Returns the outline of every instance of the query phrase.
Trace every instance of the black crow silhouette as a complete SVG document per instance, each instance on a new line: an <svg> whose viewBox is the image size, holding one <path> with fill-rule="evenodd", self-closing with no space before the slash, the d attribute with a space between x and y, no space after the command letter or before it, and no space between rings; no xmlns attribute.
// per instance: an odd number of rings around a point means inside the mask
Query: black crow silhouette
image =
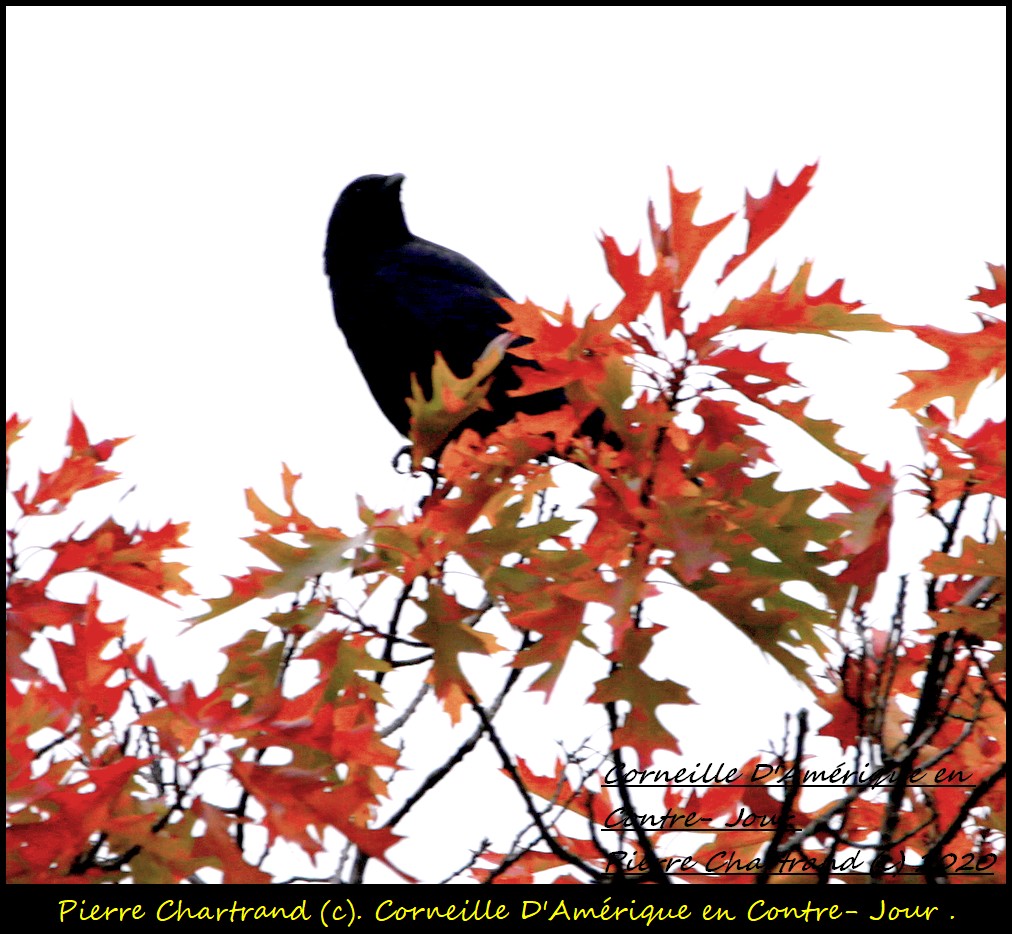
<svg viewBox="0 0 1012 934"><path fill-rule="evenodd" d="M406 401L411 394L412 373L429 398L435 353L440 351L451 369L459 378L468 376L491 341L504 333L503 324L510 319L496 299L510 297L498 283L464 255L410 233L400 203L401 174L387 175L365 175L348 185L338 199L330 219L324 256L337 322L380 409L402 436L409 433L410 413ZM458 428L471 427L485 437L520 412L538 414L559 409L567 402L563 389L516 397L507 394L522 382L514 369L538 364L507 353L493 375L487 398L491 410L478 410ZM587 434L600 434L602 420L592 415L583 429ZM520 337L513 346L526 342Z"/></svg>

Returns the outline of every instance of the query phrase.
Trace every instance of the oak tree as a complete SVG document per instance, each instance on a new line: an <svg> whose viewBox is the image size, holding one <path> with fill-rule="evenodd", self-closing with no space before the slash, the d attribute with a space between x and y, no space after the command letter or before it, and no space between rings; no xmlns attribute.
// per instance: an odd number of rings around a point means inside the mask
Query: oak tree
<svg viewBox="0 0 1012 934"><path fill-rule="evenodd" d="M895 402L915 422L923 459L897 472L840 443L837 423L812 416L784 336L813 335L822 340L898 328L845 297L842 280L815 294L808 262L779 287L773 272L754 293L717 306L685 297L699 257L735 215L697 224L700 192L681 192L670 179L670 225L649 208L650 249L625 253L611 237L601 239L605 262L622 295L610 312L590 314L505 301L511 333L533 339L509 352L540 364L523 368L521 394L563 388L569 403L556 412L516 418L485 439L468 430L443 443L484 401L506 341L497 341L465 380L436 359L430 399L416 384L411 406L414 469L430 472L432 492L406 509L361 505L355 529L322 526L298 507L298 474L283 469L281 510L247 491L261 564L234 579L197 625L252 603L266 608L259 625L220 649L226 661L212 691L166 684L151 653L103 614L97 588L83 604L59 599L52 585L63 574L107 577L156 600L192 594L181 564L165 554L182 546L185 524L132 530L107 517L46 538L46 522L118 475L106 465L123 438L94 442L75 414L60 467L7 494L15 509L7 549L8 881L269 882L263 859L280 840L314 857L340 839L336 872L319 873L319 881L367 882L376 863L410 881L749 883L773 881L1004 882L1004 424L967 416L972 399L1004 372L1004 324L989 312L1005 302L1004 266L972 296L979 330L968 335L926 325L906 328L949 359L940 369L907 372L912 387ZM644 788L643 776L675 771L678 718L658 711L691 703L690 690L646 662L667 625L658 607L669 588L718 612L809 691L827 722L815 731L805 710L790 719L781 742L704 787ZM418 816L478 744L489 744L501 770L497 794L516 795L526 816L504 839L475 841L444 880L396 858L406 816ZM513 699L525 692L552 697L581 652L598 658L602 670L587 692L607 741L561 748L554 770L542 775L498 726ZM809 189L816 166L744 203L747 243L723 266L722 283L781 227ZM795 433L793 448L822 447L847 479L790 490L763 431L779 425ZM896 501L915 496L938 533L899 580L886 572ZM411 749L458 723L450 753L396 796L389 787ZM555 499L561 462L579 465L594 478L580 521ZM882 586L895 589L891 619L879 623L869 606ZM578 429L599 408L611 434L596 445ZM685 833L690 813L714 821L707 839ZM476 684L472 658L492 658L495 670ZM25 420L7 422L8 465ZM826 743L848 768L824 768ZM438 718L419 712L427 694L439 705ZM910 605L915 588L924 593L924 613Z"/></svg>

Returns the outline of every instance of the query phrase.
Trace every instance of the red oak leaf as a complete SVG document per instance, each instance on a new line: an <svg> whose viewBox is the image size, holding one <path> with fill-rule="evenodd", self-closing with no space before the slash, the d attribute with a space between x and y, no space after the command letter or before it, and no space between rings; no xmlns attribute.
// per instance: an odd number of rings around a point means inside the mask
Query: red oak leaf
<svg viewBox="0 0 1012 934"><path fill-rule="evenodd" d="M978 301L992 308L1006 303L1006 268L1004 264L998 265L987 263L988 268L995 284L994 288L979 286L976 293L970 296L970 300Z"/></svg>
<svg viewBox="0 0 1012 934"><path fill-rule="evenodd" d="M989 377L1000 378L1005 372L1006 323L983 314L977 314L983 328L977 333L956 333L932 326L906 326L923 341L945 352L950 359L942 369L914 371L908 371L902 374L912 381L913 387L897 399L893 406L915 413L935 400L951 396L955 403L955 418L959 418L964 414L977 387Z"/></svg>
<svg viewBox="0 0 1012 934"><path fill-rule="evenodd" d="M722 282L783 225L810 189L810 182L817 168L818 162L803 168L791 184L783 186L775 173L770 192L762 198L756 198L746 191L745 214L750 227L745 251L731 258L726 265L718 283Z"/></svg>

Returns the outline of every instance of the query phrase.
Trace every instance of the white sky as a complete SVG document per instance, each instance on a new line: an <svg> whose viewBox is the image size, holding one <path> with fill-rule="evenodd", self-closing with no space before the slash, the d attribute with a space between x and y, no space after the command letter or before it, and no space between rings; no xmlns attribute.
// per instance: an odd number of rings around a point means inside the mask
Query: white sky
<svg viewBox="0 0 1012 934"><path fill-rule="evenodd" d="M813 191L783 230L728 285L743 295L776 264L784 277L813 257L817 290L844 276L847 296L896 321L971 328L965 299L1005 255L1005 8L393 8L15 8L7 10L7 409L34 419L20 456L52 469L74 404L94 439L134 434L114 463L136 487L117 513L156 527L169 518L192 521L196 586L222 593L219 574L242 572L244 552L233 543L250 529L242 494L248 485L276 503L281 461L304 474L301 503L312 517L354 530L356 492L377 508L413 502L419 486L388 467L401 441L376 408L334 323L321 258L326 219L343 185L364 172L405 172L404 205L412 231L469 255L514 294L554 308L568 296L581 311L617 299L594 237L604 228L627 250L646 237L645 202L658 199L663 219L667 165L681 189L704 188L703 221L741 207L744 187L764 195L774 171L789 181L804 164L820 159ZM827 416L847 403L853 443L890 458L896 422L861 417L907 386L876 371L938 364L902 343L865 349L836 370L820 358L811 375L823 381ZM779 675L753 652L736 681L742 694L709 708L726 690L691 685L698 700L679 736L712 738L723 717L746 718L753 745L780 735L785 693L762 700ZM718 309L710 285L720 264L745 241L737 223L719 239L692 296ZM698 676L698 659L687 652L674 676Z"/></svg>

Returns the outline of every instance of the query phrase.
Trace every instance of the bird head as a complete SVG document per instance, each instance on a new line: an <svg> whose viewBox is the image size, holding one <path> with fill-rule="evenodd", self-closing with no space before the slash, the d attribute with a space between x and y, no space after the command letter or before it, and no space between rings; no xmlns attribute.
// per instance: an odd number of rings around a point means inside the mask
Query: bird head
<svg viewBox="0 0 1012 934"><path fill-rule="evenodd" d="M400 188L405 176L400 174L388 175L365 175L350 183L344 190L336 203L329 223L325 256L328 274L339 257L369 252L399 245L407 241L411 235L406 225L400 200Z"/></svg>

